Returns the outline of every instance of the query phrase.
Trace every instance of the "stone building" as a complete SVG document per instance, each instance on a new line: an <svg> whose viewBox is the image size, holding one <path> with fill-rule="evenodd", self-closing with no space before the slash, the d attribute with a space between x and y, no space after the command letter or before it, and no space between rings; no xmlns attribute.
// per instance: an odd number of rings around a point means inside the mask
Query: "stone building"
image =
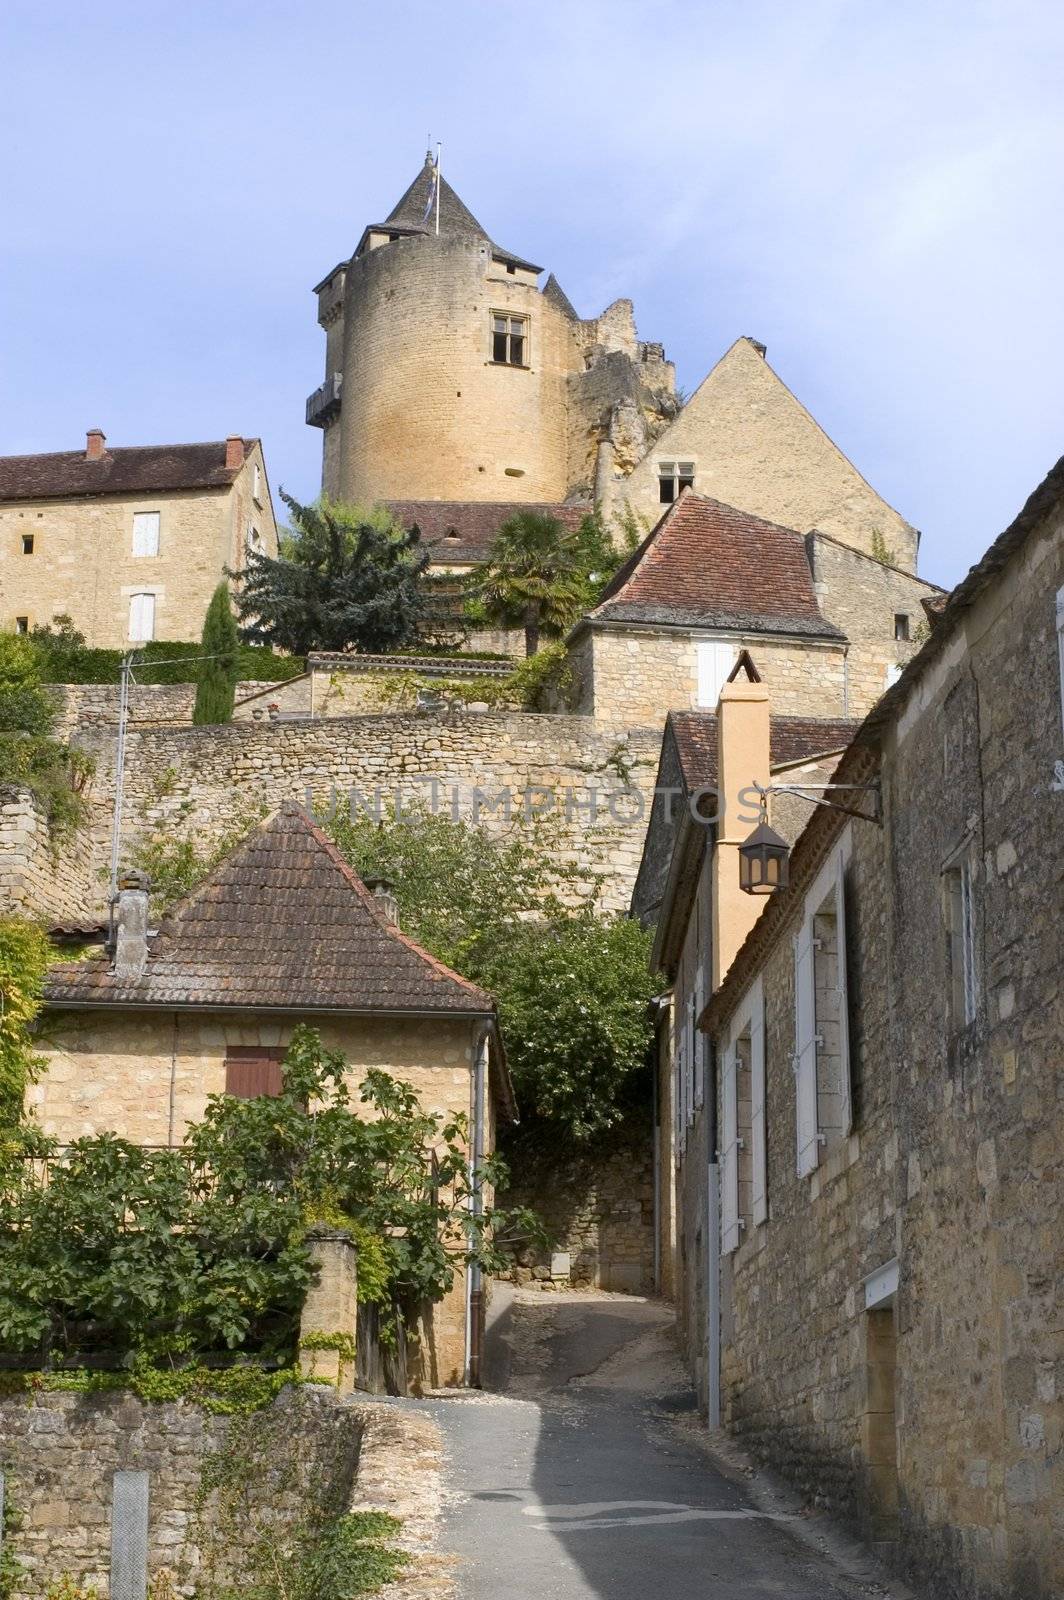
<svg viewBox="0 0 1064 1600"><path fill-rule="evenodd" d="M657 955L677 986L662 1022L660 1099L670 1131L668 1193L674 1245L669 1264L688 1358L707 1412L819 1502L848 1518L912 1578L946 1600L1048 1600L1064 1591L1064 1406L1059 1329L1064 1209L1061 1039L1064 1033L1064 459L941 609L920 652L860 727L833 775L835 809L817 805L792 850L787 888L739 907L736 850L750 821L708 832L704 903L695 917L661 903ZM765 737L747 705L741 770L721 779L765 782ZM684 882L681 831L665 854L672 882ZM663 864L645 861L645 882L661 882Z"/></svg>
<svg viewBox="0 0 1064 1600"><path fill-rule="evenodd" d="M941 592L910 573L814 530L804 535L686 488L604 590L597 605L576 625L569 641L569 659L576 682L575 709L587 714L638 724L660 723L663 713L713 707L741 649L753 650L777 713L844 718L867 712L913 652L925 618L922 601Z"/></svg>
<svg viewBox="0 0 1064 1600"><path fill-rule="evenodd" d="M323 488L331 496L364 503L413 500L451 502L459 522L477 502L598 506L608 520L648 529L686 487L805 534L814 528L846 545L916 571L917 532L874 491L768 365L763 344L738 338L687 402L677 393L674 369L661 344L638 337L631 300L618 299L597 316L582 318L551 273L541 287L542 267L497 245L435 168L431 157L384 221L366 226L351 257L340 262L317 284L318 320L326 335L324 383L307 400L306 421L323 429Z"/></svg>
<svg viewBox="0 0 1064 1600"><path fill-rule="evenodd" d="M369 1068L384 1069L414 1087L428 1112L467 1116L477 1151L491 1151L497 1117L513 1118L514 1105L492 997L438 962L398 929L389 896L371 894L307 814L290 803L245 841L164 917L156 933L148 930L148 894L138 886L121 890L115 953L51 968L45 985L44 1073L28 1091L28 1107L45 1133L64 1142L107 1131L147 1145L175 1146L187 1124L201 1117L209 1094L261 1095L280 1092L280 1062L294 1026L308 1022L349 1061L353 1087ZM461 1383L478 1340L484 1306L470 1275L460 1280L427 1321L422 1352L426 1377L433 1383Z"/></svg>
<svg viewBox="0 0 1064 1600"><path fill-rule="evenodd" d="M228 568L238 572L250 547L277 554L277 533L261 441L236 436L210 443L108 448L102 431L89 430L85 450L0 458L0 628L25 632L65 612L92 647L121 648L155 638L173 641L197 641L211 595Z"/></svg>

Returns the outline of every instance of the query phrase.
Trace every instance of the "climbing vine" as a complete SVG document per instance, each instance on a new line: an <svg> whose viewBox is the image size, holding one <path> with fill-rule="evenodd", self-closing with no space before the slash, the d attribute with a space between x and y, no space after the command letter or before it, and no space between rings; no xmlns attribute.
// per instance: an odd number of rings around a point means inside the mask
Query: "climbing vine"
<svg viewBox="0 0 1064 1600"><path fill-rule="evenodd" d="M43 1063L33 1048L30 1028L39 1011L43 979L52 954L45 934L36 924L17 918L0 918L0 1134L17 1124L22 1114L25 1092Z"/></svg>

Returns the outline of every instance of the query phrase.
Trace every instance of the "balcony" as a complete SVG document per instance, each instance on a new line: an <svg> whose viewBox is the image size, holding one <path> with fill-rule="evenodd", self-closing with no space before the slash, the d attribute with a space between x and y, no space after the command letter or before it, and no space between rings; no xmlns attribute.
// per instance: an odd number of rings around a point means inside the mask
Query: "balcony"
<svg viewBox="0 0 1064 1600"><path fill-rule="evenodd" d="M324 428L338 415L341 407L342 373L337 372L330 375L326 380L306 401L306 425Z"/></svg>

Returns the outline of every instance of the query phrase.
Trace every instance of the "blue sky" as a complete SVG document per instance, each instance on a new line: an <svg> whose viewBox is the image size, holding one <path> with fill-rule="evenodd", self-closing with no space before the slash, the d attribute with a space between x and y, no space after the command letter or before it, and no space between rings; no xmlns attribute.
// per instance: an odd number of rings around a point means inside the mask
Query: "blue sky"
<svg viewBox="0 0 1064 1600"><path fill-rule="evenodd" d="M320 381L324 353L310 288L394 202L420 165L428 135L444 140L444 172L497 241L552 268L583 315L628 294L643 337L663 340L689 390L739 333L767 342L769 360L878 490L924 532L922 571L954 583L1008 521L1064 448L1061 395L1064 366L1064 8L1052 0L708 0L538 0L538 4L220 0L182 4L5 0L0 26L4 68L1 453L76 448L88 426L102 426L114 445L260 433L273 483L310 498L320 485L320 434L303 424L303 399Z"/></svg>

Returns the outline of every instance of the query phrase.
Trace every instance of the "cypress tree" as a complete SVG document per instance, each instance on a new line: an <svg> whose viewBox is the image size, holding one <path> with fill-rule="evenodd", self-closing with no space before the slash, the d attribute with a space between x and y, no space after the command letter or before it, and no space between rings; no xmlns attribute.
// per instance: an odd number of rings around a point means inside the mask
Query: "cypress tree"
<svg viewBox="0 0 1064 1600"><path fill-rule="evenodd" d="M222 581L215 590L206 613L201 639L203 658L199 664L193 720L194 725L211 725L229 722L232 717L239 666L239 639L236 622L231 606L228 585Z"/></svg>

